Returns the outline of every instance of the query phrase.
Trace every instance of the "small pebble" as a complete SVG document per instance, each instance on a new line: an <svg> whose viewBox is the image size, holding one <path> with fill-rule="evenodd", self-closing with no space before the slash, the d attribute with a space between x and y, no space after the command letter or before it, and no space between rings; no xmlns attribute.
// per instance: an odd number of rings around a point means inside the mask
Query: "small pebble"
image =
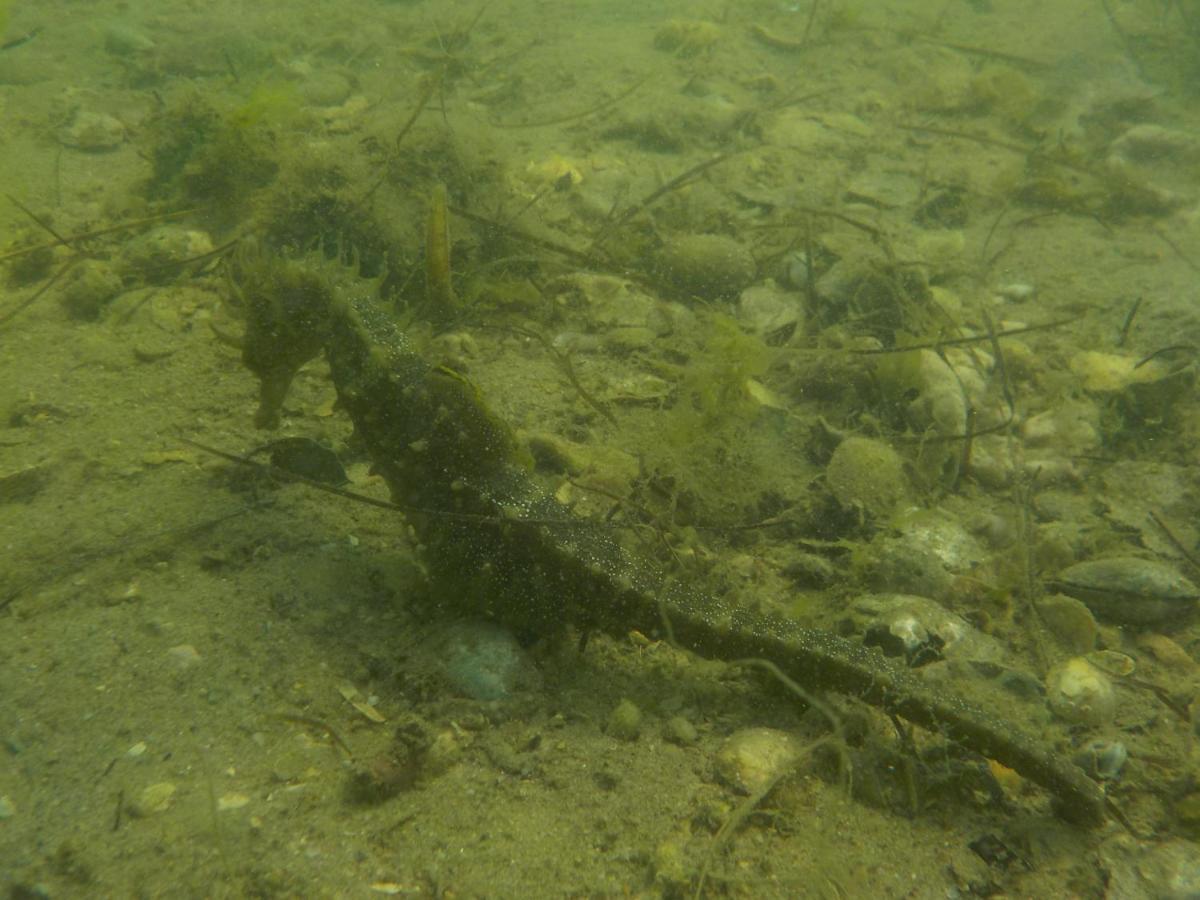
<svg viewBox="0 0 1200 900"><path fill-rule="evenodd" d="M810 287L810 283L816 276L808 255L800 251L794 251L783 258L779 270L781 279L788 287L798 290L806 290Z"/></svg>
<svg viewBox="0 0 1200 900"><path fill-rule="evenodd" d="M175 272L171 267L213 252L214 247L211 236L207 232L174 224L166 224L158 227L129 241L122 250L121 261L128 268L153 274L174 276Z"/></svg>
<svg viewBox="0 0 1200 900"><path fill-rule="evenodd" d="M84 320L93 320L99 317L105 306L117 296L123 288L122 279L115 269L105 261L88 259L80 263L67 278L59 294L61 302L71 316Z"/></svg>
<svg viewBox="0 0 1200 900"><path fill-rule="evenodd" d="M801 318L802 310L799 296L782 291L772 283L750 286L740 293L737 308L737 317L740 323L753 333L765 338L781 335L788 336L793 334Z"/></svg>
<svg viewBox="0 0 1200 900"><path fill-rule="evenodd" d="M342 104L351 95L353 88L350 80L340 73L327 71L315 73L301 83L299 90L302 97L307 104L324 107L333 107Z"/></svg>
<svg viewBox="0 0 1200 900"><path fill-rule="evenodd" d="M155 48L155 44L145 33L135 26L122 23L111 23L104 30L104 48L108 53L119 56L130 56L151 51Z"/></svg>
<svg viewBox="0 0 1200 900"><path fill-rule="evenodd" d="M849 437L840 443L834 452L826 469L826 483L837 502L845 509L859 511L869 516L882 520L886 519L909 491L904 462L888 444L871 438Z"/></svg>
<svg viewBox="0 0 1200 900"><path fill-rule="evenodd" d="M996 289L997 295L1007 300L1016 302L1020 302L1032 299L1036 294L1036 288L1031 284L1017 282L1003 285Z"/></svg>
<svg viewBox="0 0 1200 900"><path fill-rule="evenodd" d="M200 661L201 657L197 650L191 644L182 644L170 648L167 652L169 658L177 665L181 668L188 668Z"/></svg>

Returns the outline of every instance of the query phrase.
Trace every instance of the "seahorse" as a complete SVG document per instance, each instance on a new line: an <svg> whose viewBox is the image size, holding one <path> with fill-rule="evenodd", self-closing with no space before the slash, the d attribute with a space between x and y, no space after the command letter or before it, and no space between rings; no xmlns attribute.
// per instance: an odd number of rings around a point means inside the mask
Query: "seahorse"
<svg viewBox="0 0 1200 900"><path fill-rule="evenodd" d="M325 353L341 405L419 539L429 568L480 614L520 629L547 632L569 626L586 633L668 632L675 643L698 655L729 660L765 658L806 690L836 690L945 735L1011 768L1057 796L1060 816L1091 827L1105 821L1105 793L1084 771L1012 725L962 698L925 685L913 674L860 644L776 615L753 612L669 575L656 563L620 541L612 528L572 513L537 482L510 427L488 407L479 390L458 372L427 362L372 296L378 286L318 254L289 259L249 247L236 253L229 269L247 320L243 359L263 384L259 423L274 422L293 375L306 360Z"/></svg>

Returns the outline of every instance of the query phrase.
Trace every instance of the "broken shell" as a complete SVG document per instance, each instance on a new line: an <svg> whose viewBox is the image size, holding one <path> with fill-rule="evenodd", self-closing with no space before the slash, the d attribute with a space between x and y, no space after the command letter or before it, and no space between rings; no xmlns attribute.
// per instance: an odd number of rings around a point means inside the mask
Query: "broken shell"
<svg viewBox="0 0 1200 900"><path fill-rule="evenodd" d="M159 782L145 787L136 797L129 801L126 808L131 815L140 818L145 818L165 811L171 806L176 790L176 786L169 782Z"/></svg>
<svg viewBox="0 0 1200 900"><path fill-rule="evenodd" d="M1052 584L1056 589L1082 600L1100 619L1119 624L1154 624L1195 609L1200 598L1200 589L1173 567L1160 561L1129 557L1113 557L1078 563L1065 569Z"/></svg>
<svg viewBox="0 0 1200 900"><path fill-rule="evenodd" d="M1099 725L1112 719L1116 708L1116 697L1111 682L1102 672L1083 658L1077 656L1052 669L1047 676L1047 701L1053 714L1066 721L1088 725Z"/></svg>

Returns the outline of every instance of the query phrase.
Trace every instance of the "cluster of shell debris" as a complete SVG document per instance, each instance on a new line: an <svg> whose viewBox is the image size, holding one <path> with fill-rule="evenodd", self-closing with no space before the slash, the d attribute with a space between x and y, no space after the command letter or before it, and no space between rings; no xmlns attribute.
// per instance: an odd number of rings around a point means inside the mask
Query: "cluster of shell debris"
<svg viewBox="0 0 1200 900"><path fill-rule="evenodd" d="M637 279L578 273L556 279L547 289L557 308L553 346L569 357L599 404L617 411L615 430L598 450L594 438L609 429L564 385L570 411L535 411L535 399L510 400L508 412L532 429L528 439L541 468L562 478L559 497L622 522L630 510L597 498L621 495L669 535L675 560L693 563L750 606L782 608L810 623L856 637L956 690L992 692L1040 727L1060 734L1079 764L1148 820L1169 819L1190 835L1200 823L1194 751L1197 589L1189 498L1195 497L1195 475L1175 452L1196 425L1194 347L1129 347L1119 326L1128 307L1112 311L1103 324L1042 299L1032 283L998 283L985 290L958 276L962 237L944 229L879 229L816 214L803 252L760 245L720 232L666 234ZM1140 789L1162 775L1143 760L1165 757L1184 794L1167 803ZM465 364L483 384L503 385L512 375L484 351ZM1135 144L1133 130L1113 145L1114 160L1129 161ZM540 429L543 416L576 421L554 436Z"/></svg>

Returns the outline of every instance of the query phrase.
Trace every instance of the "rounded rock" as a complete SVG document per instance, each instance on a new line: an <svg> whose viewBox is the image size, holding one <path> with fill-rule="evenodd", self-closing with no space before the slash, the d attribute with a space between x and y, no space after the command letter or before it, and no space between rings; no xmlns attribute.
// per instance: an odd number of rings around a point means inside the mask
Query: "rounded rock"
<svg viewBox="0 0 1200 900"><path fill-rule="evenodd" d="M757 272L757 266L753 257L746 248L733 239L722 235L703 234L681 236L668 241L659 251L657 263L657 274L678 290L703 299L720 299L734 296L754 280Z"/></svg>
<svg viewBox="0 0 1200 900"><path fill-rule="evenodd" d="M1047 676L1047 701L1052 712L1064 721L1086 725L1100 725L1112 719L1116 709L1116 696L1110 680L1097 668L1082 657L1075 657L1053 668Z"/></svg>
<svg viewBox="0 0 1200 900"><path fill-rule="evenodd" d="M717 775L724 782L742 793L751 794L761 790L794 767L804 749L799 739L789 733L769 728L751 728L736 732L727 739L716 755L715 764Z"/></svg>
<svg viewBox="0 0 1200 900"><path fill-rule="evenodd" d="M515 693L536 684L536 672L513 634L501 626L482 620L467 620L450 625L440 636L439 660L444 675L453 687L469 698L480 701L506 700Z"/></svg>
<svg viewBox="0 0 1200 900"><path fill-rule="evenodd" d="M76 266L62 288L60 296L63 305L72 317L84 320L98 319L104 309L122 290L123 282L117 271L107 262L99 260L85 260Z"/></svg>
<svg viewBox="0 0 1200 900"><path fill-rule="evenodd" d="M841 506L848 509L858 509L875 518L886 518L908 493L908 483L901 458L888 444L870 438L850 437L843 441L835 450L826 469L826 480L831 492Z"/></svg>
<svg viewBox="0 0 1200 900"><path fill-rule="evenodd" d="M640 709L632 701L624 699L614 709L607 720L606 731L610 736L626 741L633 741L637 739L640 733L642 716Z"/></svg>
<svg viewBox="0 0 1200 900"><path fill-rule="evenodd" d="M665 724L664 737L669 742L682 746L693 744L698 738L698 733L696 728L689 719L681 715L676 715L667 720Z"/></svg>

